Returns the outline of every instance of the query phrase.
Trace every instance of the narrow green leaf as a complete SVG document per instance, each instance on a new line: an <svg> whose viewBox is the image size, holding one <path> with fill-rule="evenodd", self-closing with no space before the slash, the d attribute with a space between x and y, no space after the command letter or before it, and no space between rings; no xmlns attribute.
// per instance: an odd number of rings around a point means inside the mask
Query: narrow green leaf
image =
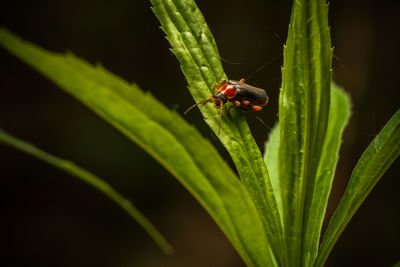
<svg viewBox="0 0 400 267"><path fill-rule="evenodd" d="M267 167L276 199L279 212L282 219L283 212L281 191L280 186L278 172L278 159L279 141L280 129L279 122L277 122L270 133L268 141L265 143L265 147L264 160Z"/></svg>
<svg viewBox="0 0 400 267"><path fill-rule="evenodd" d="M156 243L165 253L169 254L173 252L173 248L169 244L162 235L141 212L134 207L130 201L125 198L110 186L108 183L89 172L81 168L72 162L64 159L59 158L49 154L44 151L39 149L32 145L14 137L8 134L1 129L0 130L0 143L4 143L4 144L19 150L46 162L68 173L82 181L90 185L105 195L113 201L129 214L151 237Z"/></svg>
<svg viewBox="0 0 400 267"><path fill-rule="evenodd" d="M309 253L306 256L305 266L312 266L312 262L315 260L320 242L321 231L330 192L339 156L339 149L341 144L343 131L348 122L351 112L351 103L349 95L339 87L332 82L331 89L331 101L329 113L329 119L327 131L321 156L321 160L318 167L317 176L315 183L315 188L310 207L310 214L312 214L306 226L308 235L306 237L304 246Z"/></svg>
<svg viewBox="0 0 400 267"><path fill-rule="evenodd" d="M290 266L304 265L308 254L307 247L304 246L304 240L308 234L306 226L310 219L310 207L321 153L326 133L330 100L331 67L332 51L329 30L327 20L327 7L324 0L294 0L287 42L284 52L284 66L282 70L282 85L279 108L280 133L279 158L279 178L282 197L284 230L290 262Z"/></svg>
<svg viewBox="0 0 400 267"><path fill-rule="evenodd" d="M222 79L227 79L222 67L215 41L200 11L193 0L152 0L153 10L160 21L174 52L180 62L181 68L188 82L190 91L196 102L203 100L210 97L213 86ZM279 264L287 258L283 256L282 239L282 230L278 210L271 183L261 153L254 140L249 129L242 111L234 109L232 118L223 115L221 130L219 137L221 141L230 154L240 175L242 181L246 186L258 209L263 220L269 242ZM216 134L218 132L218 111L210 104L199 106L205 120Z"/></svg>
<svg viewBox="0 0 400 267"><path fill-rule="evenodd" d="M22 40L6 30L0 28L0 45L43 74L63 89L86 105L140 146L175 176L197 199L214 219L233 244L248 266L272 266L263 226L257 210L247 191L226 163L219 155L213 146L207 141L192 127L174 112L169 110L149 94L144 94L135 84L130 84L99 66L95 67L71 54L65 55L50 52Z"/></svg>
<svg viewBox="0 0 400 267"><path fill-rule="evenodd" d="M331 89L331 103L330 107L328 128L317 176L314 196L311 205L311 210L312 218L307 226L311 229L308 232L312 234L306 239L308 248L312 257L307 259L305 266L310 266L312 261L316 256L319 243L321 229L324 217L338 158L339 146L340 148L342 134L350 115L350 97L339 87L332 82ZM279 197L281 193L280 190L278 176L278 156L279 134L279 123L277 123L271 133L268 142L266 142L264 159L266 163L278 203L279 210L282 214L282 204Z"/></svg>
<svg viewBox="0 0 400 267"><path fill-rule="evenodd" d="M314 266L323 266L328 256L334 245L352 217L358 209L362 203L385 172L400 154L400 110L398 110L375 138L364 152L357 164L352 174L344 194L330 222L324 237L316 260Z"/></svg>

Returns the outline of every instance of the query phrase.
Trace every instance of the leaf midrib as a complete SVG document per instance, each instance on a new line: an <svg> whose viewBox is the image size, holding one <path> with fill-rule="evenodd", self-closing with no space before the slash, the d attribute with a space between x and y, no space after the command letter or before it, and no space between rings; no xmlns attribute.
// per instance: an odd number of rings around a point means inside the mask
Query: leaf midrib
<svg viewBox="0 0 400 267"><path fill-rule="evenodd" d="M236 142L238 143L241 150L246 156L247 166L250 166L254 177L258 176L256 169L253 166L248 160L250 157L250 152L247 148L244 143L244 137L238 125L236 120L232 118L233 123L234 124L228 123L224 124L230 128L232 132L236 132L239 133L240 138L239 142L237 139ZM161 0L164 4L165 11L169 14L170 19L178 33L182 45L190 56L191 60L195 63L194 65L201 75L203 79L203 83L209 88L211 87L207 84L207 80L198 65L199 65L186 45L184 41L182 41L181 33L178 29L176 25L176 21L173 20L174 16L171 15L171 11L168 9L166 3L165 5L165 0ZM196 47L200 49L204 58L205 58L209 69L213 75L215 80L217 80L217 78L214 70L211 66L209 58L202 47L198 45L199 41L197 37L194 33L192 29L184 16L185 12L179 12L181 15L187 27L191 30L190 33L196 40ZM179 10L173 0L171 0L177 10ZM207 36L207 40L211 43L209 39ZM222 127L220 131L223 131ZM233 125L236 127L231 126Z"/></svg>

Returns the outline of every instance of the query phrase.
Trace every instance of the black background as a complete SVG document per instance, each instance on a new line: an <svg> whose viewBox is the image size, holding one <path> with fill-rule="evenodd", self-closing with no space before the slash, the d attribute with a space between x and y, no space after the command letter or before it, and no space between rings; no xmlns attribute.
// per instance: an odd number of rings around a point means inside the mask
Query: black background
<svg viewBox="0 0 400 267"><path fill-rule="evenodd" d="M0 145L0 206L1 266L244 266L243 262L210 217L185 189L151 157L89 110L32 69L0 49L1 82L0 97L0 127L22 139L26 140L53 154L73 161L103 178L131 200L166 236L176 249L175 255L165 256L140 227L112 202L89 186L38 160ZM144 90L150 92L167 106L181 113L193 103L177 61L169 50L169 46L150 7L149 1L74 0L62 1L16 1L1 6L0 23L20 36L49 50L60 52L70 51L94 64L99 62L109 70L129 81L134 81ZM362 152L400 105L399 80L399 9L395 1L352 1L338 0L330 3L330 22L335 55L334 64L334 79L351 94L353 102L353 115L345 132L341 155L328 212L329 217L341 197L351 172ZM267 66L249 79L250 84L267 89L270 99L268 107L256 115L266 122L267 128L249 113L248 120L254 136L262 149L269 130L277 119L282 45L286 39L291 5L290 1L249 0L245 1L197 1L216 39L226 72L230 79L246 78L262 66ZM328 260L327 266L390 266L400 259L399 175L400 165L398 159L384 176L347 227ZM231 160L203 121L197 109L185 117L216 145L225 159Z"/></svg>

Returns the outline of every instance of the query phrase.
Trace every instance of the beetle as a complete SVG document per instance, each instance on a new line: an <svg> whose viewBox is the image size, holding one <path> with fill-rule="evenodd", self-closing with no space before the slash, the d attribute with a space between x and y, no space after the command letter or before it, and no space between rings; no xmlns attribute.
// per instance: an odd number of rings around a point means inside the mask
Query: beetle
<svg viewBox="0 0 400 267"><path fill-rule="evenodd" d="M233 105L229 106L227 113L228 117L231 117L230 112L232 108L239 107L244 110L254 110L258 111L262 110L264 106L266 106L269 100L265 90L246 84L243 78L238 81L234 80L222 80L217 84L213 87L212 96L193 105L184 112L185 116L190 110L199 105L203 105L209 102L214 101L214 105L220 112L219 119L219 123L218 136L220 132L223 105L227 103L228 101L233 103ZM215 89L217 89L219 93L215 93Z"/></svg>

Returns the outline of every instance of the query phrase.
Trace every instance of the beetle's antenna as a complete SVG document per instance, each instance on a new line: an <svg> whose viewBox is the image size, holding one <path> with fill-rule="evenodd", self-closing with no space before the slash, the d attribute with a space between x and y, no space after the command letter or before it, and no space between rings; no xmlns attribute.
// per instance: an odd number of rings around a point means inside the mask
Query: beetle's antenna
<svg viewBox="0 0 400 267"><path fill-rule="evenodd" d="M227 60L221 57L220 56L221 61L226 62L226 63L235 65L242 64L241 62L235 62Z"/></svg>
<svg viewBox="0 0 400 267"><path fill-rule="evenodd" d="M266 129L271 130L272 128L265 123L266 122L262 120L259 116L252 114L251 114L252 116L256 118L256 119L260 121L260 122Z"/></svg>
<svg viewBox="0 0 400 267"><path fill-rule="evenodd" d="M280 58L283 55L282 50L283 52L284 43L281 38L279 34L273 29L269 27L266 25L264 25L264 29L265 29L271 33L277 38L280 43L280 47L282 47L278 50L278 54L274 57L271 59L265 64L260 67L249 76L245 79L247 80L254 76L257 73L262 70L266 68L276 60Z"/></svg>
<svg viewBox="0 0 400 267"><path fill-rule="evenodd" d="M335 59L335 61L339 64L340 68L344 70L346 73L347 71L346 67L342 64L342 63L339 57L334 54L333 55L333 59Z"/></svg>
<svg viewBox="0 0 400 267"><path fill-rule="evenodd" d="M268 61L268 62L257 69L250 75L245 79L248 80L260 71L264 69L274 62L276 60L282 56L282 52L281 54L282 49L280 49L279 52L279 54L274 57Z"/></svg>
<svg viewBox="0 0 400 267"><path fill-rule="evenodd" d="M265 29L274 35L279 41L281 46L285 45L284 44L284 41L283 43L282 39L278 33L272 28L266 25L263 25L264 29Z"/></svg>
<svg viewBox="0 0 400 267"><path fill-rule="evenodd" d="M184 113L185 116L190 110L191 110L195 107L199 105L203 105L213 100L213 98L211 97L209 98L208 98L197 103L188 108Z"/></svg>
<svg viewBox="0 0 400 267"><path fill-rule="evenodd" d="M223 108L222 110L222 105L221 105L220 109L219 122L218 135L219 137L221 125L222 119L222 114Z"/></svg>

